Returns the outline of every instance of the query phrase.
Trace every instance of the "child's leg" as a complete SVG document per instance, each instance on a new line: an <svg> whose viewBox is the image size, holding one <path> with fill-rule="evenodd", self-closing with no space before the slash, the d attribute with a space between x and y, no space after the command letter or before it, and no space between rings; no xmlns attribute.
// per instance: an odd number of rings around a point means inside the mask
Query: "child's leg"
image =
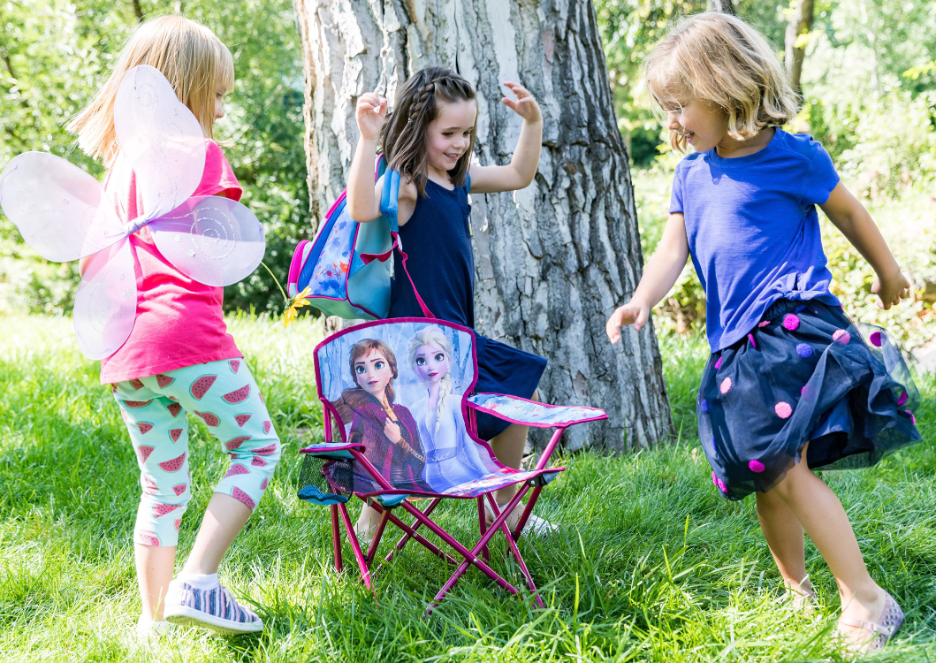
<svg viewBox="0 0 936 664"><path fill-rule="evenodd" d="M508 467L516 469L520 468L527 439L529 427L517 424L510 424L503 432L491 439L490 445L498 461ZM517 490L517 485L512 485L495 491L495 498L499 504L503 504L512 499Z"/></svg>
<svg viewBox="0 0 936 664"><path fill-rule="evenodd" d="M511 468L520 469L530 427L517 424L511 424L500 434L490 441L491 448L498 460L503 464ZM520 485L515 484L498 490L493 495L500 506L512 500ZM511 528L518 522L523 510L523 503L518 503L507 522ZM544 533L555 528L550 523L540 519L539 524ZM533 401L539 401L538 390L532 396ZM535 522L537 517L531 516Z"/></svg>
<svg viewBox="0 0 936 664"><path fill-rule="evenodd" d="M166 593L173 576L176 550L176 546L153 546L136 543L134 547L136 566L142 606L142 616L148 621L161 621L163 617Z"/></svg>
<svg viewBox="0 0 936 664"><path fill-rule="evenodd" d="M828 486L808 468L806 463L801 462L789 470L787 475L770 493L776 493L790 508L814 543L835 577L839 590L842 607L842 617L871 622L879 620L885 606L886 594L868 574L860 549L846 513L839 500ZM867 638L868 634L855 634L858 639Z"/></svg>
<svg viewBox="0 0 936 664"><path fill-rule="evenodd" d="M212 575L217 573L220 562L262 498L281 455L280 443L259 390L246 364L238 359L205 364L169 374L180 380L189 398L194 394L201 395L196 404L189 404L185 398L181 397L206 424L210 432L222 444L221 451L231 458L229 469L216 487L183 570L185 574ZM216 379L205 394L193 387L207 373Z"/></svg>
<svg viewBox="0 0 936 664"><path fill-rule="evenodd" d="M217 573L221 561L236 537L240 532L252 513L251 509L242 502L223 493L215 492L210 500L190 554L183 568L183 572L189 574L208 575Z"/></svg>
<svg viewBox="0 0 936 664"><path fill-rule="evenodd" d="M787 588L802 595L812 594L812 587L805 568L804 531L801 523L787 503L775 491L765 493L756 492L756 500L758 516L765 538Z"/></svg>
<svg viewBox="0 0 936 664"><path fill-rule="evenodd" d="M180 405L151 390L137 380L117 384L114 394L128 429L141 473L141 497L134 530L135 553L143 616L147 620L161 620L168 586L172 578L179 525L191 495L188 467L188 435L184 412Z"/></svg>

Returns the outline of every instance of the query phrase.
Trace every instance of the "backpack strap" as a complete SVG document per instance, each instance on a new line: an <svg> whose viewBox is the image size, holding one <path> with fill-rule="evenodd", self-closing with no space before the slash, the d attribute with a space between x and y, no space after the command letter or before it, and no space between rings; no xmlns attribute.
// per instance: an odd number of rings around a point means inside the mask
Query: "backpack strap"
<svg viewBox="0 0 936 664"><path fill-rule="evenodd" d="M378 163L378 178L382 171L385 178L381 197L380 210L390 229L393 242L388 254L392 254L393 248L398 248L402 259L401 266L412 287L415 296L424 316L428 318L436 318L433 314L420 295L406 266L408 256L403 249L399 234L398 217L398 200L401 181L399 172L393 169L386 169L384 160L382 155ZM384 169L380 169L383 164Z"/></svg>

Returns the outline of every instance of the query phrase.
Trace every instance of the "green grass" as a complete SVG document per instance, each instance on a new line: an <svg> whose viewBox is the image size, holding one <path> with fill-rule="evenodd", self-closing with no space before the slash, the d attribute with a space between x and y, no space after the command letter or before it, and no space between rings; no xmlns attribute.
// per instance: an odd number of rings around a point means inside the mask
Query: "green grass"
<svg viewBox="0 0 936 664"><path fill-rule="evenodd" d="M284 331L279 323L238 318L229 325L261 383L283 439L285 453L269 491L223 565L222 578L239 596L252 598L269 628L259 637L220 638L196 630L180 631L147 648L131 639L139 608L130 535L139 493L135 460L116 405L97 379L98 366L76 352L68 319L0 316L0 643L2 660L338 661L835 660L844 658L828 641L838 602L830 573L810 546L808 567L819 592L820 610L809 618L777 604L779 579L761 535L751 500L732 504L717 497L694 432L693 400L706 346L696 337L661 339L670 398L681 437L679 444L616 459L586 452L558 460L569 468L543 494L538 512L562 526L561 533L545 541L523 540L520 544L542 592L545 611L501 591L477 571L470 570L429 621L421 618L422 608L448 576L449 568L420 548L410 547L376 579L377 599L359 584L352 569L338 577L332 570L327 512L295 499L300 445L321 435L321 415L314 398L310 352L321 332L305 320ZM866 471L824 475L848 508L874 577L894 594L908 614L896 642L876 659L932 661L936 656L936 519L935 380L920 381L926 403L917 415L927 441ZM180 553L188 552L201 513L225 464L200 423L191 422L194 498L182 530ZM464 541L472 541L473 503L454 503L439 520ZM494 565L520 586L519 574L504 561L500 543L493 550Z"/></svg>

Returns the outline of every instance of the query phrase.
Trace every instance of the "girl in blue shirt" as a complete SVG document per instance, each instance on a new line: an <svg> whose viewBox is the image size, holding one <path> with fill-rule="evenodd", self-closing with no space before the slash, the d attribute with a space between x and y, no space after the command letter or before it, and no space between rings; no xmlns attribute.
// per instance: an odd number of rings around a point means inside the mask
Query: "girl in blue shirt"
<svg viewBox="0 0 936 664"><path fill-rule="evenodd" d="M755 492L760 525L789 593L800 605L814 597L805 567L804 532L809 534L837 580L842 607L838 633L855 649L882 648L903 620L901 608L869 575L846 513L834 493L811 469L865 467L920 438L913 415L918 396L899 353L881 329L869 328L865 337L842 311L829 286L831 279L820 239L817 204L867 260L878 275L872 288L885 310L909 295L909 285L869 214L839 180L827 151L809 136L788 134L779 128L796 114L797 102L780 63L763 37L735 16L707 12L684 20L657 46L647 61L646 83L665 114L673 146L683 152L689 144L695 150L676 167L670 214L660 243L630 301L612 314L606 328L612 344L618 341L622 324L641 330L651 310L672 287L690 255L707 296L707 336L712 353L703 375L697 409L700 437L713 471L713 483L724 497L735 501Z"/></svg>

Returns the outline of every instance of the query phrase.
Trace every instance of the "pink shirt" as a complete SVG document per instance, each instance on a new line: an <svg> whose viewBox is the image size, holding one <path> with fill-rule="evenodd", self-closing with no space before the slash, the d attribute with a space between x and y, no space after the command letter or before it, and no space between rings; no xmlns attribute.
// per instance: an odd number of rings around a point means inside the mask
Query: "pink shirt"
<svg viewBox="0 0 936 664"><path fill-rule="evenodd" d="M123 347L101 362L101 382L105 384L126 381L212 361L243 357L226 329L222 314L223 289L202 284L187 277L173 266L158 250L147 226L130 236L131 250L135 259L136 282L138 291L136 317L132 332ZM107 177L105 189L121 220L126 224L142 213L142 197L137 194L135 173L120 155ZM201 182L193 195L222 195L237 201L242 196L242 190L220 147L215 142L208 140L205 165Z"/></svg>

